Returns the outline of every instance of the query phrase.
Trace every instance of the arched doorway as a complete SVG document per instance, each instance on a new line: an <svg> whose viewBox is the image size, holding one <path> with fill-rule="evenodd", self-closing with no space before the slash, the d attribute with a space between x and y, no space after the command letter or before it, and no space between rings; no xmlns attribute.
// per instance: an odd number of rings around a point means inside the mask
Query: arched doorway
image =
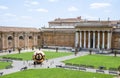
<svg viewBox="0 0 120 78"><path fill-rule="evenodd" d="M19 48L24 48L25 47L24 43L25 45L24 38L23 36L19 36Z"/></svg>
<svg viewBox="0 0 120 78"><path fill-rule="evenodd" d="M32 49L34 45L33 44L33 37L31 36L29 36L29 45L28 45L30 49Z"/></svg>
<svg viewBox="0 0 120 78"><path fill-rule="evenodd" d="M8 49L12 49L13 47L13 38L14 37L10 36L8 38Z"/></svg>

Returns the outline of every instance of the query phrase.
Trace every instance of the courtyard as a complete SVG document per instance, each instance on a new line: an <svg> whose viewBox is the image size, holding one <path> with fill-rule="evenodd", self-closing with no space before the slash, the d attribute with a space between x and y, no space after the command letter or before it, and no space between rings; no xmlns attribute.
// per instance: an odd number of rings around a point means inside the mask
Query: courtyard
<svg viewBox="0 0 120 78"><path fill-rule="evenodd" d="M33 61L32 58L33 52L31 51L18 53L13 54L9 54L1 55L0 58L6 58L11 59L14 61L11 63L7 62L5 63L8 63L8 67L10 65L14 66L12 68L6 69L3 67L2 66L3 62L0 66L2 69L1 68L0 72L3 72L3 76L0 77L3 78L12 78L17 77L17 78L21 77L23 78L30 77L37 78L39 77L44 78L49 76L50 74L50 78L56 77L59 78L77 78L81 77L88 78L112 78L118 74L109 74L108 71L109 68L117 68L119 65L120 64L115 62L118 62L120 57L118 55L118 57L103 55L95 55L97 54L91 55L90 56L88 52L80 52L75 56L73 52L64 52L66 51L59 52L61 51L57 52L48 50L44 50L46 57L47 60L44 61L42 65L33 65ZM57 65L65 66L68 63L70 63L74 65L79 65L94 66L94 68L92 69L86 68L86 71L76 70L66 68L64 69L60 67L61 68L56 68L56 64ZM106 66L105 73L96 73L96 68L97 70L99 66ZM27 70L25 70L21 71L21 68L25 68L23 67L27 67ZM22 75L22 73L25 73L25 75ZM31 75L28 73L32 73ZM5 66L5 64L3 65L4 66ZM42 74L45 73L47 74ZM61 75L58 74L60 73Z"/></svg>

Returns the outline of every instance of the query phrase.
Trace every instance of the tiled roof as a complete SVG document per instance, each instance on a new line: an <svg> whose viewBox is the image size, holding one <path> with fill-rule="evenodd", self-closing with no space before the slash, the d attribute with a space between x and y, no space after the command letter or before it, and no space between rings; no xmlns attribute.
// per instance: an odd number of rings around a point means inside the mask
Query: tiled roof
<svg viewBox="0 0 120 78"><path fill-rule="evenodd" d="M31 28L19 27L12 27L0 26L0 32L40 32L40 30L35 28Z"/></svg>

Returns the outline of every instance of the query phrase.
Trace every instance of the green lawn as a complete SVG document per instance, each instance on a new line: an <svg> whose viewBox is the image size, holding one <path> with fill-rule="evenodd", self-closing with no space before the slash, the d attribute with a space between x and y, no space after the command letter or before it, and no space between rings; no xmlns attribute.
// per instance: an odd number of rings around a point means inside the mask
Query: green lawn
<svg viewBox="0 0 120 78"><path fill-rule="evenodd" d="M53 69L33 69L20 72L18 72L11 74L3 76L0 77L3 78L113 78L113 76L111 75L102 74L98 73L95 73L85 72L72 70L62 69L51 68Z"/></svg>
<svg viewBox="0 0 120 78"><path fill-rule="evenodd" d="M0 69L2 69L7 68L5 67L11 65L11 62L0 62Z"/></svg>
<svg viewBox="0 0 120 78"><path fill-rule="evenodd" d="M66 63L78 64L89 65L95 66L97 68L100 66L105 66L107 69L112 67L113 68L118 68L118 67L120 64L120 57L109 56L99 55L85 55L87 56L83 56L76 58L64 61Z"/></svg>
<svg viewBox="0 0 120 78"><path fill-rule="evenodd" d="M4 57L17 58L22 58L24 60L32 60L32 58L33 52L25 52L27 53L15 54L10 54L2 56L0 56L0 57ZM73 54L71 53L66 52L68 53L65 52L61 52L55 53L57 52L44 51L45 55L47 59L55 58L65 56Z"/></svg>

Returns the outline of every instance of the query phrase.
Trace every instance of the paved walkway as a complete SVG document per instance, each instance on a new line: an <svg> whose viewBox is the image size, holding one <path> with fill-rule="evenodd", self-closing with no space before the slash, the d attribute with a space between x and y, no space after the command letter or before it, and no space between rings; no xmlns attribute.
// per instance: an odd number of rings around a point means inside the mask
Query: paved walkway
<svg viewBox="0 0 120 78"><path fill-rule="evenodd" d="M55 68L57 64L58 65L63 65L65 64L60 61L62 61L70 59L81 56L88 54L85 52L83 53L79 53L77 56L73 55L66 56L57 58L51 59L44 61L42 65L33 65L33 61L21 61L13 60L12 67L13 65L13 68L0 70L0 72L3 72L5 74L3 75L8 74L20 71L20 69L26 66L29 68L27 69L31 69L44 68ZM3 55L6 53L2 54Z"/></svg>
<svg viewBox="0 0 120 78"><path fill-rule="evenodd" d="M64 66L65 64L62 62L60 61L62 61L74 58L81 56L87 55L89 53L87 52L80 52L76 55L78 56L72 55L66 56L52 59L46 60L43 62L43 65L33 65L33 61L21 61L13 60L12 67L13 65L13 68L0 70L0 72L3 72L3 75L12 73L20 71L20 69L26 66L29 68L27 69L32 69L45 68L54 68L57 66L55 65L60 65ZM87 68L86 71L89 72L96 72L96 69L91 69ZM109 74L108 70L103 71L106 73L104 74ZM4 55L8 53L2 53L4 54L0 54L0 55ZM23 51L26 52L28 51Z"/></svg>

